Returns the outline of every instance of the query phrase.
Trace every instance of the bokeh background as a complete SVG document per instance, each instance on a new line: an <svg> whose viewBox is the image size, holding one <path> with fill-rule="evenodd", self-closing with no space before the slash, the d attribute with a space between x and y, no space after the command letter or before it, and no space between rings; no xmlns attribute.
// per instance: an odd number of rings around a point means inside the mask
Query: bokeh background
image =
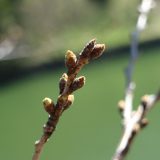
<svg viewBox="0 0 160 160"><path fill-rule="evenodd" d="M130 52L130 36L135 27L138 15L137 8L140 3L139 0L132 1L122 0L72 0L68 1L62 0L5 0L0 0L0 105L0 159L11 160L26 160L31 159L34 148L34 142L42 135L42 127L47 119L47 115L44 111L42 105L42 99L45 97L51 97L55 102L58 95L58 81L61 76L66 70L64 64L64 57L66 50L71 49L78 54L86 43L92 38L96 38L98 42L106 44L107 48L103 56L85 67L80 74L86 76L86 86L75 93L75 102L62 116L54 134L46 145L41 158L47 160L53 159L66 160L104 160L111 159L117 146L122 133L121 124L121 119L117 110L117 102L124 97L125 79L123 72L128 63ZM136 83L135 97L134 102L135 107L139 104L141 96L145 94L156 93L160 85L160 23L159 18L160 2L157 1L156 6L150 13L147 28L141 33L139 41L140 53L134 69L133 79ZM141 159L150 160L159 158L160 138L159 140L160 130L159 120L160 116L160 103L155 106L148 116L150 123L148 127L139 134L135 140L129 153L127 159L134 160Z"/></svg>

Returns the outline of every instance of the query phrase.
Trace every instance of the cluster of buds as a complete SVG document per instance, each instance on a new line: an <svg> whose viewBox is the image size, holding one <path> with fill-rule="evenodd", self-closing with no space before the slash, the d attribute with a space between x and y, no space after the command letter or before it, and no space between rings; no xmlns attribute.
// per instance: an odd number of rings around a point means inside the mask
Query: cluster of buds
<svg viewBox="0 0 160 160"><path fill-rule="evenodd" d="M35 147L35 152L32 159L34 160L38 160L42 149L44 145L55 130L57 124L61 115L62 115L63 111L67 109L73 104L74 98L73 92L83 87L85 83L85 77L81 76L77 78L77 75L84 65L88 63L88 62L101 56L105 48L105 44L96 44L96 43L95 39L93 39L85 46L81 53L77 56L71 51L69 49L66 53L65 60L65 65L67 69L67 73L63 73L63 74L59 81L59 94L56 105L50 98L44 98L43 103L44 108L45 110L49 115L49 117L43 128L43 134L40 140L36 142Z"/></svg>
<svg viewBox="0 0 160 160"><path fill-rule="evenodd" d="M83 87L85 83L85 77L83 76L76 78L77 75L84 65L88 63L88 62L101 56L105 48L105 45L103 44L96 44L95 38L88 43L87 44L78 56L77 56L70 50L67 51L65 57L65 65L68 71L66 72L68 73L64 73L60 79L59 84L60 95L59 95L57 103L59 106L63 106L64 109L67 109L73 102L74 98L75 97L71 94L75 91Z"/></svg>
<svg viewBox="0 0 160 160"><path fill-rule="evenodd" d="M76 78L77 75L84 65L88 63L88 62L101 56L105 48L105 45L103 44L96 44L96 40L94 39L87 43L86 45L77 57L71 50L69 50L67 51L65 57L65 65L68 71L66 72L68 73L63 73L59 81L59 95L57 101L57 102L55 105L53 102L50 98L45 98L43 101L44 108L47 113L48 113L50 118L49 118L48 122L50 123L46 123L46 127L49 127L53 124L54 124L55 127L55 120L57 124L57 120L62 113L62 112L68 108L73 104L74 98L73 92L83 87L85 83L85 77L83 76ZM47 126L49 124L50 126Z"/></svg>
<svg viewBox="0 0 160 160"><path fill-rule="evenodd" d="M94 39L90 41L84 48L80 54L80 56L81 58L86 60L86 64L87 63L91 60L95 59L101 56L105 48L105 45L103 44L96 44L96 43L95 39Z"/></svg>
<svg viewBox="0 0 160 160"><path fill-rule="evenodd" d="M148 100L149 96L147 95L146 95L142 97L141 102L141 106L140 104L141 109L137 109L137 111L133 110L131 111L131 115L130 120L134 119L135 116L136 118L138 114L143 114L140 116L142 117L138 119L140 120L136 120L138 121L134 124L133 128L133 132L136 133L141 129L147 126L148 124L148 119L143 116L144 113L138 113L141 112L146 112L144 111L148 108L146 108L148 105ZM118 107L120 112L123 119L124 122L125 120L124 110L129 106L126 106L126 104L125 100L120 100L118 104ZM130 121L126 122L128 123ZM127 124L123 124L126 125L127 125Z"/></svg>
<svg viewBox="0 0 160 160"><path fill-rule="evenodd" d="M103 44L96 44L96 42L94 38L93 40L92 40L85 46L83 50L80 54L80 57L88 59L88 61L95 59L101 56L105 48L105 45Z"/></svg>
<svg viewBox="0 0 160 160"><path fill-rule="evenodd" d="M148 124L148 120L146 117L146 115L149 111L155 104L157 102L160 100L160 90L157 94L151 95L146 95L141 98L141 102L137 109L135 110L133 110L133 94L134 88L130 88L131 85L129 85L126 92L125 99L120 101L118 104L119 109L121 117L122 117L123 133L122 137L114 155L113 160L120 160L124 159L127 154L129 150L131 145L134 138L138 133L141 129L145 128Z"/></svg>
<svg viewBox="0 0 160 160"><path fill-rule="evenodd" d="M105 48L105 45L103 44L96 44L96 40L94 39L92 40L88 43L87 44L81 52L77 58L76 56L73 52L69 50L66 52L65 63L66 66L68 70L68 74L73 74L74 72L77 73L76 69L77 70L79 71L83 66L84 65L88 63L88 62L101 56Z"/></svg>
<svg viewBox="0 0 160 160"><path fill-rule="evenodd" d="M63 73L59 81L59 94L56 105L50 98L44 98L43 103L44 108L45 110L49 115L49 122L48 124L52 125L52 121L55 121L55 116L57 120L57 118L62 114L62 112L68 108L73 104L74 98L73 92L83 87L85 83L85 77L83 76L76 78L77 75L84 65L88 63L88 62L101 56L105 48L105 45L103 44L96 44L96 40L94 39L87 43L86 45L77 57L71 50L69 50L67 51L65 57L65 65L68 71L66 72L68 73ZM45 129L47 126L47 124L44 126L46 126Z"/></svg>

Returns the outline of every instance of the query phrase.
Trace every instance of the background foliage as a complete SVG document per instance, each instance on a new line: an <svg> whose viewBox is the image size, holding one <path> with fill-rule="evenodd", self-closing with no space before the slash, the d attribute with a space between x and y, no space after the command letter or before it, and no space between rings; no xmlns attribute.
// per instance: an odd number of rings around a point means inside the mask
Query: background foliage
<svg viewBox="0 0 160 160"><path fill-rule="evenodd" d="M16 38L17 43L14 52L15 55L25 57L32 58L32 64L36 65L36 61L39 64L47 61L51 59L56 59L62 56L67 49L71 48L76 52L81 46L82 42L85 42L95 37L100 41L107 43L109 47L116 47L124 45L129 44L130 36L131 31L134 29L138 15L137 8L140 2L137 0L133 1L121 0L117 3L116 0L109 1L100 0L102 1L94 0L95 1L87 0L72 0L68 1L62 0L56 0L52 1L48 0L33 0L35 1L27 0L18 0L14 1L8 0L2 0L0 6L2 8L0 16L2 20L0 26L1 34ZM157 38L160 36L159 29L160 22L156 20L159 13L159 2L157 2L157 6L151 13L149 17L149 22L147 30L141 35L141 41ZM31 61L29 58L29 62Z"/></svg>

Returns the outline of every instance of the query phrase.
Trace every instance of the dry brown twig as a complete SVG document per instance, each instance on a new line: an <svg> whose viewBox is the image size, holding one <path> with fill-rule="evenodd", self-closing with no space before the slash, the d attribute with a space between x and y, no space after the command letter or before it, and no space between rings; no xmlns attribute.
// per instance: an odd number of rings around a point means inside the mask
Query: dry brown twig
<svg viewBox="0 0 160 160"><path fill-rule="evenodd" d="M131 146L132 142L134 138L138 133L138 132L146 126L147 126L148 122L148 121L145 116L155 104L159 99L160 101L160 92L154 95L146 95L142 97L141 102L136 111L133 111L133 103L132 105L133 99L133 93L135 86L131 81L126 91L125 100L121 100L118 105L120 113L122 117L123 121L123 132L122 137L114 155L113 160L123 160L126 156Z"/></svg>
<svg viewBox="0 0 160 160"><path fill-rule="evenodd" d="M59 90L60 90L56 105L50 98L46 98L43 100L43 104L46 111L49 115L49 117L46 123L43 128L43 134L40 139L41 140L36 141L35 146L35 150L33 155L32 160L39 160L41 151L42 151L44 145L53 133L54 132L60 117L62 115L63 111L67 109L73 103L74 99L74 97L73 92L80 88L84 86L85 82L85 77L83 76L76 78L77 75L84 65L91 61L92 60L97 58L102 55L103 52L105 48L105 44L96 44L95 38L87 44L79 55L78 58L72 51L68 50L66 53L65 60L65 64L68 70L66 74L65 72L60 79L59 84Z"/></svg>

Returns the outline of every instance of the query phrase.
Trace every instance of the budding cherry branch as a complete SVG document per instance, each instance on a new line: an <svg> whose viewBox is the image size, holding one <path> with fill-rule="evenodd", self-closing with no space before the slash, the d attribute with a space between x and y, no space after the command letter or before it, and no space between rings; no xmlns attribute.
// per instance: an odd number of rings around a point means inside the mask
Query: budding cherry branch
<svg viewBox="0 0 160 160"><path fill-rule="evenodd" d="M60 117L65 110L70 107L74 100L74 97L73 92L83 87L85 83L85 77L83 76L76 78L76 77L79 72L83 67L85 65L91 61L92 60L97 58L101 56L105 48L105 44L96 44L96 40L94 39L87 44L81 52L78 57L71 51L69 49L66 53L65 60L65 64L68 71L61 76L59 83L59 95L57 99L57 103L56 104L49 98L45 98L43 101L44 108L45 110L49 115L49 117L43 128L43 133L41 137L35 144L35 150L33 155L32 160L39 160L41 152L44 146L44 145L53 133L54 132Z"/></svg>

